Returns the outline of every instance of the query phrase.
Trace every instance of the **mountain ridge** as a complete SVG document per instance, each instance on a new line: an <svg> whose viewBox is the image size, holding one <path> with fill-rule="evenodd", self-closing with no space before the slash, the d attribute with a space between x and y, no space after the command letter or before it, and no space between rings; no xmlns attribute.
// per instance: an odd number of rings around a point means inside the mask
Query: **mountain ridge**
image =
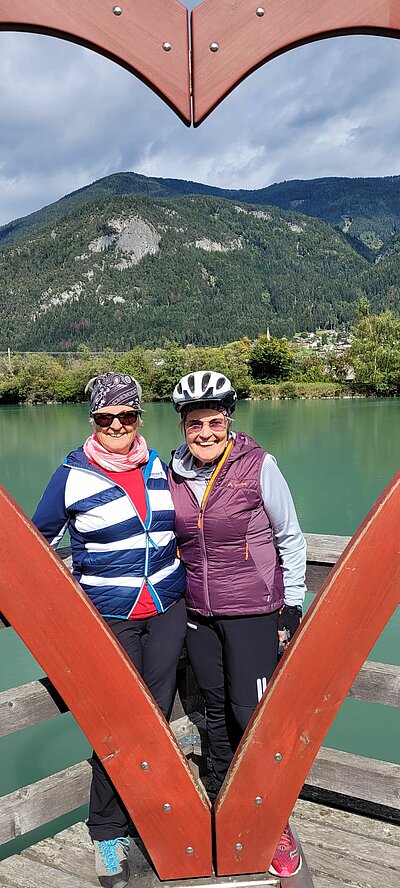
<svg viewBox="0 0 400 888"><path fill-rule="evenodd" d="M358 179L328 178L288 181L254 191L220 189L184 180L152 178L133 173L117 173L70 193L56 202L0 229L0 349L68 351L83 342L93 349L107 347L112 329L114 345L123 350L135 345L152 347L174 341L180 344L217 345L246 336L253 338L268 327L273 335L289 337L302 330L312 331L319 327L350 328L356 317L356 306L361 297L368 299L374 312L400 309L400 233L400 177ZM267 195L284 204L283 208L264 203Z"/></svg>
<svg viewBox="0 0 400 888"><path fill-rule="evenodd" d="M0 244L15 243L32 233L36 233L83 204L91 202L101 197L133 194L157 198L163 197L172 199L187 195L215 196L226 200L273 206L288 210L296 210L308 216L323 219L359 242L369 251L369 257L376 254L394 233L400 230L400 176L376 177L324 177L308 180L287 180L258 189L225 189L188 180L146 176L133 172L122 172L103 177L64 196L58 200L26 216L11 221L0 227Z"/></svg>

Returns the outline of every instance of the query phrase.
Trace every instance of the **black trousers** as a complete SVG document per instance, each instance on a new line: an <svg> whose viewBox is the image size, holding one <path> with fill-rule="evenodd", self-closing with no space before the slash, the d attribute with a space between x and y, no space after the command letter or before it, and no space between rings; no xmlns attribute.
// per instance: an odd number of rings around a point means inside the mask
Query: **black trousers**
<svg viewBox="0 0 400 888"><path fill-rule="evenodd" d="M223 618L215 617L205 618L189 613L186 646L195 677L205 701L207 729L210 756L218 788L222 784L235 751L254 711L277 665L278 649L278 611L269 614Z"/></svg>
<svg viewBox="0 0 400 888"><path fill-rule="evenodd" d="M167 719L170 715L175 695L177 666L184 642L186 630L186 609L183 599L164 613L147 619L131 620L107 619L106 621L145 682L156 702ZM98 841L127 836L130 819L122 801L115 790L97 755L94 752L91 760L92 770L92 781L90 793L88 827L91 838Z"/></svg>

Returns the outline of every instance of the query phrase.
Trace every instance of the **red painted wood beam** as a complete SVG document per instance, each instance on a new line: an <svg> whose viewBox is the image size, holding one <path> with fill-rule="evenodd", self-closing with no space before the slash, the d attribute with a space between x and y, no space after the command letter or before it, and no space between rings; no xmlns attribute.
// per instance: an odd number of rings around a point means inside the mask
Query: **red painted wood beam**
<svg viewBox="0 0 400 888"><path fill-rule="evenodd" d="M130 661L82 589L8 494L0 487L0 608L59 692L99 756L125 804L145 844L159 877L164 880L211 876L212 862L210 808L207 796L199 792L189 767L168 725Z"/></svg>
<svg viewBox="0 0 400 888"><path fill-rule="evenodd" d="M0 30L18 30L48 34L75 42L95 50L126 68L145 82L170 106L188 126L191 122L188 19L188 9L178 0L102 0L92 0L88 3L76 0L0 0ZM127 110L127 114L135 112L133 108Z"/></svg>
<svg viewBox="0 0 400 888"><path fill-rule="evenodd" d="M205 0L191 12L194 105L193 118L195 126L199 125L233 88L250 73L275 56L293 47L327 37L355 33L372 33L399 37L400 26L400 0L331 0L232 0Z"/></svg>
<svg viewBox="0 0 400 888"><path fill-rule="evenodd" d="M267 871L277 843L320 746L353 681L375 642L400 602L400 471L381 496L350 542L320 591L283 659L244 736L216 803L216 847L218 876Z"/></svg>

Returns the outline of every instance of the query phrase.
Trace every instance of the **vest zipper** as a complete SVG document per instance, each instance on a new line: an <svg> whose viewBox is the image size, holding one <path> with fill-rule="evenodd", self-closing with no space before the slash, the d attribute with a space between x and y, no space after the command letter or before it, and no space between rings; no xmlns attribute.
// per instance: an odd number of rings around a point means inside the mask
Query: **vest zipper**
<svg viewBox="0 0 400 888"><path fill-rule="evenodd" d="M207 566L207 555L205 543L202 518L207 500L213 484L217 477L233 446L234 440L232 439L226 448L223 456L213 473L208 483L202 499L197 523L200 533L200 541L203 555L204 573L204 587L208 608L210 615L212 614L208 585Z"/></svg>
<svg viewBox="0 0 400 888"><path fill-rule="evenodd" d="M145 544L144 575L142 585L138 597L139 598L144 585L149 581L147 574L148 573L149 559L149 544L155 545L150 538L149 532L145 524L141 518L132 500L127 492L116 482L111 480L106 474L95 469L94 471L78 466L72 466L65 462L66 467L92 475L96 474L107 479L111 486L115 486L124 493L131 505L134 513L141 523L144 532L145 540ZM144 482L146 493L146 500L148 508L148 512L146 516L146 522L150 516L150 523L151 525L152 512L149 500L147 494L147 490L145 480Z"/></svg>
<svg viewBox="0 0 400 888"><path fill-rule="evenodd" d="M206 502L210 492L213 484L222 468L232 448L234 441L232 438L225 450L224 454L218 465L210 478L203 496L199 512L197 525L200 530L202 526L202 519Z"/></svg>

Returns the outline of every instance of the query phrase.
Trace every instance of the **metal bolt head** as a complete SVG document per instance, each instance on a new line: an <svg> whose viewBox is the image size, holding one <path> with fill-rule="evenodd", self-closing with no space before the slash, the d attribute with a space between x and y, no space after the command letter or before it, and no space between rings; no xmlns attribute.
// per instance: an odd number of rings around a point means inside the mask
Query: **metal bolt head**
<svg viewBox="0 0 400 888"><path fill-rule="evenodd" d="M265 9L262 7L258 7L256 10L256 14L259 18L260 17L264 16L265 12Z"/></svg>
<svg viewBox="0 0 400 888"><path fill-rule="evenodd" d="M172 49L172 45L170 42L166 41L164 41L162 45L163 50L166 52L170 52Z"/></svg>
<svg viewBox="0 0 400 888"><path fill-rule="evenodd" d="M164 805L163 803L163 811L166 812L170 812L172 808L172 807L169 803L165 803Z"/></svg>
<svg viewBox="0 0 400 888"><path fill-rule="evenodd" d="M147 770L149 769L149 765L148 762L144 761L142 761L140 766L142 770Z"/></svg>
<svg viewBox="0 0 400 888"><path fill-rule="evenodd" d="M188 855L192 855L194 854L194 850L193 847L189 846L185 849L185 853Z"/></svg>
<svg viewBox="0 0 400 888"><path fill-rule="evenodd" d="M219 44L216 42L212 42L209 47L210 51L214 53L218 51L219 49Z"/></svg>
<svg viewBox="0 0 400 888"><path fill-rule="evenodd" d="M276 752L274 756L275 761L280 762L282 760L283 756L280 752Z"/></svg>
<svg viewBox="0 0 400 888"><path fill-rule="evenodd" d="M235 851L237 851L239 852L243 850L243 846L242 843L239 843L235 844Z"/></svg>
<svg viewBox="0 0 400 888"><path fill-rule="evenodd" d="M112 11L114 15L119 16L121 15L123 11L121 7L119 6L114 6Z"/></svg>
<svg viewBox="0 0 400 888"><path fill-rule="evenodd" d="M258 806L262 804L263 802L263 798L259 796L257 796L254 801L254 804Z"/></svg>

